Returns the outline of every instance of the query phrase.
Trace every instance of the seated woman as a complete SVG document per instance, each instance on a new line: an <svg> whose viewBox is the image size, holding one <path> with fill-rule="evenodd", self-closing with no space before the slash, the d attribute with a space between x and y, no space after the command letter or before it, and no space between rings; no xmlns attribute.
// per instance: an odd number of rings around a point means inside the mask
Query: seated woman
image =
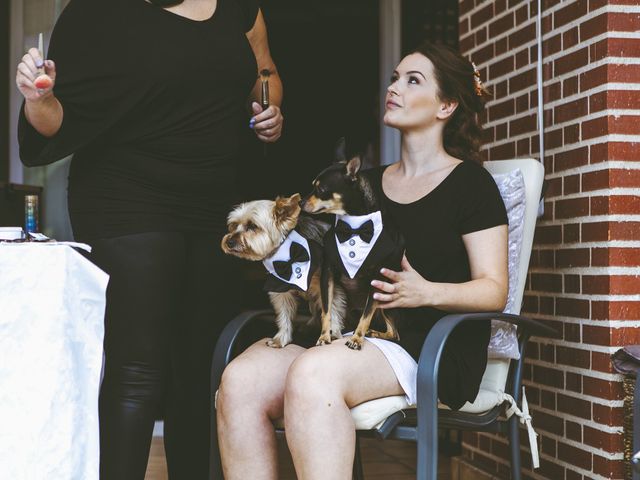
<svg viewBox="0 0 640 480"><path fill-rule="evenodd" d="M349 409L361 403L385 396L404 394L415 402L417 359L426 336L433 324L449 312L498 311L505 307L508 286L506 210L492 176L476 163L482 133L476 117L484 106L482 85L472 64L457 53L445 47L426 44L401 60L387 90L384 123L402 131L401 157L397 163L368 172L387 213L396 221L406 240L406 254L400 272L382 270L386 281L374 281L377 299L387 308L406 308L399 324L400 344L384 341L366 342L361 352L346 348L342 339L330 345L306 349L294 344L278 350L265 345L265 340L258 341L230 363L223 375L217 403L218 433L225 479L278 479L277 452L273 421L284 417L287 441L299 479L350 479L355 445L355 430ZM467 401L474 402L486 366L490 329L490 321L465 324L452 333L441 362L438 390L439 400L457 410Z"/></svg>

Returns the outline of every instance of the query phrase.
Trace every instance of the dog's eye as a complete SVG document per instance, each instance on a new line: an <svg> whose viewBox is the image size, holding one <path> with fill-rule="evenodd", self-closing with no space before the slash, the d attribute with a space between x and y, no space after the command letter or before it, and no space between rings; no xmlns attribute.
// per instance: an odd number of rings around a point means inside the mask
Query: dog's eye
<svg viewBox="0 0 640 480"><path fill-rule="evenodd" d="M257 230L258 227L252 222L248 222L245 227L247 229L245 230L252 231Z"/></svg>
<svg viewBox="0 0 640 480"><path fill-rule="evenodd" d="M232 232L236 230L238 225L237 223L233 222L228 225L228 228L229 232Z"/></svg>

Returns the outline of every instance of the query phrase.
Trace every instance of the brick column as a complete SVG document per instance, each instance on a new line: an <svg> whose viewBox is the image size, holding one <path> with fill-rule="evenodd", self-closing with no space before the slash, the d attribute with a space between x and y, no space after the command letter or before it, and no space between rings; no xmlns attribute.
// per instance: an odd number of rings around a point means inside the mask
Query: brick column
<svg viewBox="0 0 640 480"><path fill-rule="evenodd" d="M640 344L640 113L640 5L637 0L543 0L543 39L545 167L549 187L546 194L544 218L539 219L523 312L538 319L546 321L564 333L561 340L533 340L525 373L525 384L541 449L541 469L526 472L525 478L546 479L622 479L624 475L622 424L622 378L611 371L609 355L625 344ZM536 64L538 60L536 37L537 0L460 0L460 50L475 62L495 95L486 115L486 159L495 160L519 157L538 157ZM465 461L499 478L509 478L506 437L470 434L465 437ZM523 433L522 453L525 466L531 466L527 438Z"/></svg>

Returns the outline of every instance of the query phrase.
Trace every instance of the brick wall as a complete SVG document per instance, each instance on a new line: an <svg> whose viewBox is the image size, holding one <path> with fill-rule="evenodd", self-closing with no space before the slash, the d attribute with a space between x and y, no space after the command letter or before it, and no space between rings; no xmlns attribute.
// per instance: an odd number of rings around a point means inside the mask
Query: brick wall
<svg viewBox="0 0 640 480"><path fill-rule="evenodd" d="M621 377L611 371L609 356L622 345L640 343L640 96L640 2L636 0L543 0L544 117L546 148L544 162L549 187L545 199L545 214L538 224L523 312L550 323L564 333L561 340L534 341L531 346L524 379L541 448L541 468L534 472L528 469L525 478L546 479L621 479L624 475L622 426L623 422ZM519 157L538 157L536 65L537 60L536 29L537 0L460 0L460 50L477 64L495 95L486 112L486 157L491 160ZM500 478L509 478L507 444L505 437L469 434L465 438L465 457ZM524 465L530 466L528 442L523 434L522 452Z"/></svg>

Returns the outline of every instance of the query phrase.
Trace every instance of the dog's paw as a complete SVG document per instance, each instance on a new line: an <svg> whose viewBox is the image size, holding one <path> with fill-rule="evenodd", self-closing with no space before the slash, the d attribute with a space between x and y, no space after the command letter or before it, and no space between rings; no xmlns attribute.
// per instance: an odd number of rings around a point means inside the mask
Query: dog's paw
<svg viewBox="0 0 640 480"><path fill-rule="evenodd" d="M353 350L361 350L364 342L364 339L360 336L353 335L345 344L347 347Z"/></svg>
<svg viewBox="0 0 640 480"><path fill-rule="evenodd" d="M331 335L328 333L324 333L319 337L317 343L316 341L316 346L325 345L331 344L332 342Z"/></svg>
<svg viewBox="0 0 640 480"><path fill-rule="evenodd" d="M286 346L286 344L283 344L281 340L279 338L275 337L271 339L269 339L266 343L266 345L273 348L282 348Z"/></svg>

